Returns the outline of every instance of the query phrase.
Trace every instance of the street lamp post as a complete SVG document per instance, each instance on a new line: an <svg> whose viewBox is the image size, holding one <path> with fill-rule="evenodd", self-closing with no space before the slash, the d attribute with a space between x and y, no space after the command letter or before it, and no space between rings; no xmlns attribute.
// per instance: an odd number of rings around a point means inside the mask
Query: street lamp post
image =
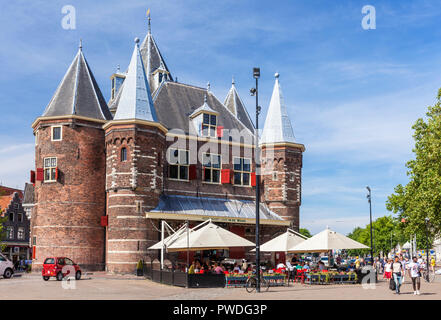
<svg viewBox="0 0 441 320"><path fill-rule="evenodd" d="M429 240L428 225L429 219L427 216L425 219L426 238L426 274L426 280L429 281Z"/></svg>
<svg viewBox="0 0 441 320"><path fill-rule="evenodd" d="M367 186L368 193L367 198L369 203L370 211L370 230L371 248L371 265L373 265L373 237L372 220L372 212L371 195L371 190L369 186Z"/></svg>
<svg viewBox="0 0 441 320"><path fill-rule="evenodd" d="M260 162L260 156L258 131L259 127L259 116L261 108L258 103L258 80L260 77L260 68L255 67L253 70L253 77L255 78L256 84L255 88L251 88L251 94L256 96L256 114L255 147L255 162L256 168L255 172L256 184L256 224L255 241L256 245L255 249L256 255L256 277L257 281L256 286L256 292L260 293L260 240L259 242L260 232L259 228L260 220Z"/></svg>

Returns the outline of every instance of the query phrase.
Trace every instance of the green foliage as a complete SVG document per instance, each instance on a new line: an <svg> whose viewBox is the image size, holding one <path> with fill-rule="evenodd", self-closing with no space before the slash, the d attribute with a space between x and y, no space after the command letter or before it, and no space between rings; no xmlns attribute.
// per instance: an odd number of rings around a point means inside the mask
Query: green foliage
<svg viewBox="0 0 441 320"><path fill-rule="evenodd" d="M409 181L406 186L400 185L396 186L393 194L389 196L386 205L387 209L396 214L399 220L404 218L406 221L400 230L408 237L416 233L418 247L424 248L427 244L426 237L426 225L425 218L430 218L427 228L428 232L429 244L431 246L435 237L440 236L441 226L441 88L438 92L437 101L435 105L429 107L426 116L426 120L419 118L413 126L414 134L415 146L413 150L415 159L408 161L406 164Z"/></svg>
<svg viewBox="0 0 441 320"><path fill-rule="evenodd" d="M385 255L387 253L398 244L402 245L409 239L403 231L402 223L390 216L385 216L377 219L372 223L373 235L373 246L374 256L378 256L381 252ZM363 228L357 227L347 237L364 244L370 247L371 243L370 223ZM370 253L370 249L365 249L361 250L350 250L349 255L364 255Z"/></svg>
<svg viewBox="0 0 441 320"><path fill-rule="evenodd" d="M299 233L309 238L312 236L309 230L305 228L300 228L299 231Z"/></svg>

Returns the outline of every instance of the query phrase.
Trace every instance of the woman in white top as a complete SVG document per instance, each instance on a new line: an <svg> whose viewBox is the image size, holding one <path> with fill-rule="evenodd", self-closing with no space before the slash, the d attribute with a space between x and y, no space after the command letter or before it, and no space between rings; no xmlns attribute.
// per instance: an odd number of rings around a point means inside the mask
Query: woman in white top
<svg viewBox="0 0 441 320"><path fill-rule="evenodd" d="M421 280L420 282L421 275L420 270L421 272L421 266L418 262L416 257L413 257L413 261L407 265L410 271L410 276L411 276L414 293L414 295L419 295L420 293L420 288Z"/></svg>
<svg viewBox="0 0 441 320"><path fill-rule="evenodd" d="M390 258L386 264L385 263L384 273L383 277L386 279L391 279L392 275L392 268L391 270L392 261Z"/></svg>

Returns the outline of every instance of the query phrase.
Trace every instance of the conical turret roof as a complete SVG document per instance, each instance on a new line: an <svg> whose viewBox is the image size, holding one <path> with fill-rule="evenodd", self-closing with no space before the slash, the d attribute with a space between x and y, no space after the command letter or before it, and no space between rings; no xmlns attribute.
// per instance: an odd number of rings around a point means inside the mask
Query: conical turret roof
<svg viewBox="0 0 441 320"><path fill-rule="evenodd" d="M112 116L95 79L86 60L82 51L81 44L78 52L48 105L45 110L42 116L47 117L73 115L102 120L111 120Z"/></svg>
<svg viewBox="0 0 441 320"><path fill-rule="evenodd" d="M261 144L286 143L295 143L295 139L293 129L289 118L287 112L282 93L279 82L279 73L275 74L276 79L267 115L264 126L264 129L260 141Z"/></svg>
<svg viewBox="0 0 441 320"><path fill-rule="evenodd" d="M150 83L152 80L152 74L155 70L160 69L167 71L169 74L168 76L169 80L173 81L173 78L168 68L152 35L150 28L146 36L141 44L140 49L143 62L145 67L145 71Z"/></svg>
<svg viewBox="0 0 441 320"><path fill-rule="evenodd" d="M224 102L224 104L236 117L240 121L250 130L253 132L254 130L254 125L245 107L245 106L240 98L236 88L234 78L232 81L232 85L230 89Z"/></svg>
<svg viewBox="0 0 441 320"><path fill-rule="evenodd" d="M114 120L137 119L157 122L156 112L154 108L153 102L149 85L146 75L138 43L140 39L136 38L135 41L136 42L135 46L124 83L124 85L121 89L121 93L117 110L115 115Z"/></svg>

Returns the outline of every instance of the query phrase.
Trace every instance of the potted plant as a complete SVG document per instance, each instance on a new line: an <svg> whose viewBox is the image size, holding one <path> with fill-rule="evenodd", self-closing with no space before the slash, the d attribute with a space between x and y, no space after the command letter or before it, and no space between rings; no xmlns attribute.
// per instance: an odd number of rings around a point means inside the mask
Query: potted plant
<svg viewBox="0 0 441 320"><path fill-rule="evenodd" d="M137 276L143 276L143 261L141 260L139 260L137 264L136 270L137 272Z"/></svg>

